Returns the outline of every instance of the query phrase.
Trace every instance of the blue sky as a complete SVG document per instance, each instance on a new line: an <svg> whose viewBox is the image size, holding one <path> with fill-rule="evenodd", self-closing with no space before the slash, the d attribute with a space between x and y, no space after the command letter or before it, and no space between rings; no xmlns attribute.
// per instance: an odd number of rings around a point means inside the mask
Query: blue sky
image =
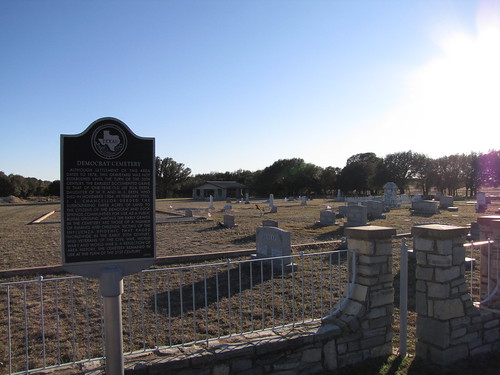
<svg viewBox="0 0 500 375"><path fill-rule="evenodd" d="M177 1L76 1L4 0L0 2L0 171L51 180L59 179L60 134L78 134L98 118L112 116L126 123L137 135L156 138L156 154L161 157L171 157L197 173L263 169L279 159L298 157L320 166L343 167L348 157L361 152L374 152L381 157L394 152L412 150L434 158L457 153L483 152L500 147L500 1L431 1L421 0L287 1L283 0Z"/></svg>

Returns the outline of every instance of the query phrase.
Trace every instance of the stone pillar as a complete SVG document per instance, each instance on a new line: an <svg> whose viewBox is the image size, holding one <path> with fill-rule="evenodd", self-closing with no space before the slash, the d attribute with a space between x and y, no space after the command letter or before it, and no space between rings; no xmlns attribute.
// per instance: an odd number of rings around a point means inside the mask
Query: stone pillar
<svg viewBox="0 0 500 375"><path fill-rule="evenodd" d="M464 243L468 230L464 227L431 224L412 227L414 250L416 254L417 265L416 272L417 343L416 348L416 355L439 365L446 365L469 355L469 341L479 338L479 333L473 324L480 322L479 312L474 307L465 282L465 252Z"/></svg>
<svg viewBox="0 0 500 375"><path fill-rule="evenodd" d="M488 239L489 238L493 238L493 233L492 222L496 220L500 220L500 215L493 215L489 216L481 216L477 218L477 222L479 226L480 234L480 240L483 241Z"/></svg>
<svg viewBox="0 0 500 375"><path fill-rule="evenodd" d="M480 259L480 295L481 301L485 301L482 305L496 309L500 309L500 292L498 286L500 282L500 216L487 216L483 217L479 217L478 220L481 232L480 236L484 239L489 239L494 241L493 243L480 247L481 252Z"/></svg>
<svg viewBox="0 0 500 375"><path fill-rule="evenodd" d="M343 332L342 337L337 340L337 347L339 367L370 358L392 354L392 319L394 296L392 268L392 236L396 234L396 229L377 226L347 227L345 231L348 238L348 248L355 249L356 259L356 272L354 281L351 285L351 295L340 308L338 314L325 320L325 324L332 323L339 326Z"/></svg>

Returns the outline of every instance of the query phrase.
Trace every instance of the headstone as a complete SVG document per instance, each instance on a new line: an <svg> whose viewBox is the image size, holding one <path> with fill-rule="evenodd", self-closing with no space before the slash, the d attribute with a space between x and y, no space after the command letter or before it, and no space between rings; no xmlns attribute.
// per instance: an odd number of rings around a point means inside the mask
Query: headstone
<svg viewBox="0 0 500 375"><path fill-rule="evenodd" d="M482 192L478 192L476 195L477 202L476 206L476 210L477 212L481 212L485 211L487 207L486 194L487 193Z"/></svg>
<svg viewBox="0 0 500 375"><path fill-rule="evenodd" d="M278 211L277 206L272 206L270 212L271 213L277 213Z"/></svg>
<svg viewBox="0 0 500 375"><path fill-rule="evenodd" d="M412 209L414 214L421 215L431 215L438 214L439 212L438 206L438 202L433 200L419 200L421 201L416 201L412 202Z"/></svg>
<svg viewBox="0 0 500 375"><path fill-rule="evenodd" d="M230 211L232 210L232 206L229 204L228 204L223 207L223 211Z"/></svg>
<svg viewBox="0 0 500 375"><path fill-rule="evenodd" d="M249 193L245 193L245 204L249 204L250 203L249 198Z"/></svg>
<svg viewBox="0 0 500 375"><path fill-rule="evenodd" d="M480 228L478 223L476 222L471 222L471 224L470 237L472 241L479 241L480 239Z"/></svg>
<svg viewBox="0 0 500 375"><path fill-rule="evenodd" d="M337 202L342 201L341 191L342 190L338 189L337 194Z"/></svg>
<svg viewBox="0 0 500 375"><path fill-rule="evenodd" d="M323 210L321 211L320 212L320 219L319 224L322 225L327 226L336 225L336 216L332 210Z"/></svg>
<svg viewBox="0 0 500 375"><path fill-rule="evenodd" d="M271 194L269 196L269 206L272 207L274 206L274 196L275 195Z"/></svg>
<svg viewBox="0 0 500 375"><path fill-rule="evenodd" d="M280 271L284 268L288 272L292 265L290 256L291 254L291 233L280 228L268 226L262 226L256 228L256 242L257 258L284 257L270 262L275 270Z"/></svg>
<svg viewBox="0 0 500 375"><path fill-rule="evenodd" d="M212 195L210 195L210 198L209 209L214 209L214 200Z"/></svg>
<svg viewBox="0 0 500 375"><path fill-rule="evenodd" d="M349 227L356 226L362 226L367 225L367 207L365 206L361 206L357 205L355 206L347 206L347 221L344 225Z"/></svg>
<svg viewBox="0 0 500 375"><path fill-rule="evenodd" d="M339 214L341 217L345 217L347 214L347 210L348 206L339 206Z"/></svg>
<svg viewBox="0 0 500 375"><path fill-rule="evenodd" d="M422 200L422 196L418 194L416 194L415 196L414 194L412 201L418 201Z"/></svg>
<svg viewBox="0 0 500 375"><path fill-rule="evenodd" d="M394 207L398 207L400 204L399 200L397 196L398 190L398 186L393 182L388 182L383 186L384 192L384 203L386 207L390 208Z"/></svg>
<svg viewBox="0 0 500 375"><path fill-rule="evenodd" d="M371 200L369 200L361 203L364 207L365 205L367 209L367 215L375 219L378 219L385 218L384 213L383 215L384 210L384 206L383 202L379 201Z"/></svg>
<svg viewBox="0 0 500 375"><path fill-rule="evenodd" d="M188 217L192 217L193 215L192 210L190 209L186 209L185 212L185 216Z"/></svg>
<svg viewBox="0 0 500 375"><path fill-rule="evenodd" d="M453 196L449 196L441 195L439 199L439 202L440 208L446 209L453 206L454 202Z"/></svg>
<svg viewBox="0 0 500 375"><path fill-rule="evenodd" d="M262 226L264 226L278 227L278 221L269 219L265 219L264 221L263 219Z"/></svg>
<svg viewBox="0 0 500 375"><path fill-rule="evenodd" d="M235 217L236 216L227 214L223 216L223 223L226 228L232 228L236 226L235 221Z"/></svg>
<svg viewBox="0 0 500 375"><path fill-rule="evenodd" d="M401 204L407 204L405 205L411 204L411 199L405 194L401 194L400 196L400 200Z"/></svg>
<svg viewBox="0 0 500 375"><path fill-rule="evenodd" d="M302 196L301 199L301 206L307 206L307 196Z"/></svg>

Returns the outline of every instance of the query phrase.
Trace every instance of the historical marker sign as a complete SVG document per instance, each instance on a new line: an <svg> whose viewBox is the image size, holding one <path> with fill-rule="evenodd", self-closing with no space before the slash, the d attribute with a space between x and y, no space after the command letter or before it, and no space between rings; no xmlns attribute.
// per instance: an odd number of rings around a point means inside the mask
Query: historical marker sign
<svg viewBox="0 0 500 375"><path fill-rule="evenodd" d="M114 118L102 118L91 124L83 133L76 135L61 135L62 263L69 272L89 277L98 277L103 268L111 266L119 266L125 275L137 272L150 266L156 257L155 246L155 161L154 139L138 137L122 122Z"/></svg>

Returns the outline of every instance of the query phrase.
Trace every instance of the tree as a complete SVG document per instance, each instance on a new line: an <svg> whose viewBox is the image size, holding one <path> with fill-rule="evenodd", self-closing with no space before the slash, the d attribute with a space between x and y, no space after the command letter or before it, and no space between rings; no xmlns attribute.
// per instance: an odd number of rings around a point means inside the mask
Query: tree
<svg viewBox="0 0 500 375"><path fill-rule="evenodd" d="M11 183L10 179L4 172L0 171L0 196L2 197L9 196L14 194L14 189Z"/></svg>
<svg viewBox="0 0 500 375"><path fill-rule="evenodd" d="M340 174L341 170L340 168L328 167L322 170L320 176L320 183L321 193L328 195L335 195L338 188L338 178Z"/></svg>
<svg viewBox="0 0 500 375"><path fill-rule="evenodd" d="M480 182L480 176L479 159L477 153L472 153L468 155L464 155L463 169L465 186L466 192L465 196L475 196Z"/></svg>
<svg viewBox="0 0 500 375"><path fill-rule="evenodd" d="M437 159L437 168L438 176L437 186L438 190L442 193L446 193L449 195L456 195L457 190L461 187L465 186L465 179L463 170L462 166L463 160L461 156L457 154L455 155L445 156Z"/></svg>
<svg viewBox="0 0 500 375"><path fill-rule="evenodd" d="M23 176L19 175L15 175L11 174L9 177L13 191L12 195L16 196L17 197L24 198L28 196L28 185L25 178Z"/></svg>
<svg viewBox="0 0 500 375"><path fill-rule="evenodd" d="M415 167L415 154L411 151L404 152L399 152L391 154L386 155L384 159L384 165L392 182L396 183L400 190L400 193L403 194L405 190L409 185L411 178L416 174Z"/></svg>
<svg viewBox="0 0 500 375"><path fill-rule="evenodd" d="M173 196L175 189L180 187L180 184L187 181L191 173L191 169L186 167L182 163L178 163L169 157L162 159L160 157L156 157L155 161L156 175L156 191L157 198L163 198Z"/></svg>
<svg viewBox="0 0 500 375"><path fill-rule="evenodd" d="M498 187L500 184L500 151L491 150L486 154L480 154L479 157L480 179L480 186L489 187Z"/></svg>
<svg viewBox="0 0 500 375"><path fill-rule="evenodd" d="M47 190L47 194L53 196L60 196L60 182L59 180L55 180L48 185Z"/></svg>
<svg viewBox="0 0 500 375"><path fill-rule="evenodd" d="M268 194L272 193L276 195L287 196L295 196L301 194L310 194L314 192L318 192L321 188L320 182L321 168L309 163L305 163L303 159L297 158L291 159L281 159L275 162L270 166L261 171L257 172L255 180L255 188L259 194Z"/></svg>
<svg viewBox="0 0 500 375"><path fill-rule="evenodd" d="M429 195L431 189L436 183L438 179L437 167L436 166L436 161L422 154L414 154L414 163L413 167L414 171L414 176L416 180L417 184L420 188L423 195Z"/></svg>
<svg viewBox="0 0 500 375"><path fill-rule="evenodd" d="M351 156L347 161L346 165L340 173L339 180L339 187L346 193L351 192L355 192L358 194L375 193L378 187L376 183L376 174L377 170L381 164L381 159L377 157L374 153L362 153Z"/></svg>

